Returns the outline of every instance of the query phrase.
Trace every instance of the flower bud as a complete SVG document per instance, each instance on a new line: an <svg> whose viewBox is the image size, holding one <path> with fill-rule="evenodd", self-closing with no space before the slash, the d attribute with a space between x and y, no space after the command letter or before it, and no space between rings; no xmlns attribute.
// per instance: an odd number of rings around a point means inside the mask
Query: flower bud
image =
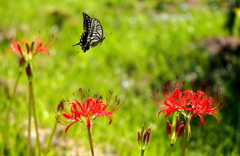
<svg viewBox="0 0 240 156"><path fill-rule="evenodd" d="M147 138L146 143L148 143L150 139L150 134L151 130L150 132L150 127L146 130L147 132Z"/></svg>
<svg viewBox="0 0 240 156"><path fill-rule="evenodd" d="M138 143L141 150L145 150L146 146L148 143L150 139L150 131L151 133L150 128L151 127L147 128L144 132L144 126L143 126L141 131L138 131Z"/></svg>
<svg viewBox="0 0 240 156"><path fill-rule="evenodd" d="M181 134L184 128L184 124L182 120L180 127L179 125L177 132L177 136L178 138Z"/></svg>
<svg viewBox="0 0 240 156"><path fill-rule="evenodd" d="M138 132L138 141L139 145L141 141L141 134L139 130Z"/></svg>
<svg viewBox="0 0 240 156"><path fill-rule="evenodd" d="M26 72L28 77L31 77L32 75L32 70L30 64L28 64L26 68Z"/></svg>
<svg viewBox="0 0 240 156"><path fill-rule="evenodd" d="M171 135L172 131L171 132L172 126L169 121L168 119L167 121L167 126L166 127L168 136L169 135Z"/></svg>
<svg viewBox="0 0 240 156"><path fill-rule="evenodd" d="M175 129L176 127L175 131L177 132L180 125L180 119L177 113L176 118L176 125Z"/></svg>

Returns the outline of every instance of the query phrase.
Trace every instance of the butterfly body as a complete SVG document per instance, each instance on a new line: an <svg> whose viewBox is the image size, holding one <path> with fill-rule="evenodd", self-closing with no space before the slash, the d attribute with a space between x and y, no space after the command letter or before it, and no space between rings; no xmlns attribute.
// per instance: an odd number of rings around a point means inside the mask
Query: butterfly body
<svg viewBox="0 0 240 156"><path fill-rule="evenodd" d="M100 43L106 38L102 36L104 35L103 30L101 24L96 18L92 18L85 13L83 11L83 16L84 20L83 25L84 33L83 31L82 35L80 39L80 42L72 46L80 45L78 46L81 46L82 50L85 52L91 48L89 47L94 47L98 45Z"/></svg>

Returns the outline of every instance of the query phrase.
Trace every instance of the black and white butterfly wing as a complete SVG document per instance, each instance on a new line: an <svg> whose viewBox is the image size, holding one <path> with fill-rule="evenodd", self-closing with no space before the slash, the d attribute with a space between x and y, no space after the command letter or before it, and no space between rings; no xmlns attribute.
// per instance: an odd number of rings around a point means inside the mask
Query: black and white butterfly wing
<svg viewBox="0 0 240 156"><path fill-rule="evenodd" d="M82 15L83 13L83 20L84 18L83 27L85 33L86 31L89 32L91 28L91 22L92 20L90 16L83 12Z"/></svg>
<svg viewBox="0 0 240 156"><path fill-rule="evenodd" d="M90 46L93 47L94 47L103 41L106 38L103 36L104 32L103 34L103 29L100 22L97 19L93 18L92 17L91 26L90 32L88 38L88 42L90 42Z"/></svg>
<svg viewBox="0 0 240 156"><path fill-rule="evenodd" d="M90 49L90 46L88 42L87 43L88 32L84 32L81 37L79 44L84 52L85 52Z"/></svg>
<svg viewBox="0 0 240 156"><path fill-rule="evenodd" d="M83 11L83 16L84 20L83 25L84 32L83 32L79 43L73 45L73 46L80 45L83 51L85 52L91 48L89 47L94 47L100 43L106 38L104 37L103 36L103 30L101 24L97 19L93 18L92 18L85 13Z"/></svg>
<svg viewBox="0 0 240 156"><path fill-rule="evenodd" d="M88 33L89 32L83 32L81 38L80 37L80 42L76 44L72 45L74 46L78 46L77 45L81 46L82 50L85 52L90 49L90 45L87 43Z"/></svg>
<svg viewBox="0 0 240 156"><path fill-rule="evenodd" d="M85 53L88 49L89 51L90 46L88 42L87 41L91 27L91 22L92 20L90 16L83 12L83 18L84 20L83 25L83 29L84 31L81 36L80 41L79 43L72 45L74 46L78 45L81 46L82 49Z"/></svg>
<svg viewBox="0 0 240 156"><path fill-rule="evenodd" d="M74 46L78 46L77 45L81 46L82 50L85 52L90 49L90 41L89 43L87 39L89 35L89 34L86 30L84 33L83 31L81 38L80 37L80 42L76 44L72 45Z"/></svg>

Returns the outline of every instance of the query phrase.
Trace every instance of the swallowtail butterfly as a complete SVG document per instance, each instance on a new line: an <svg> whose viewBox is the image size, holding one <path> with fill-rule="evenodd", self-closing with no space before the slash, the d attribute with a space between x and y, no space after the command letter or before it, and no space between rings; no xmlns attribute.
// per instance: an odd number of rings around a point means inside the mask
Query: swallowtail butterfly
<svg viewBox="0 0 240 156"><path fill-rule="evenodd" d="M91 48L89 47L94 47L98 45L100 43L106 38L104 37L103 36L103 30L101 24L96 18L92 18L85 13L83 11L83 20L84 18L83 26L84 32L83 32L79 43L73 45L73 46L80 45L83 51L85 52Z"/></svg>

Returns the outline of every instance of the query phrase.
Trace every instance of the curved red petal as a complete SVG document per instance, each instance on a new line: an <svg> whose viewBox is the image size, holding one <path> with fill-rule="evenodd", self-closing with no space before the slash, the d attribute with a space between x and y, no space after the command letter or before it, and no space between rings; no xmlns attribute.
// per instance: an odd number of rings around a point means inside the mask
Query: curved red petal
<svg viewBox="0 0 240 156"><path fill-rule="evenodd" d="M205 126L204 125L204 119L203 115L199 114L197 115L199 116L201 123L201 127Z"/></svg>
<svg viewBox="0 0 240 156"><path fill-rule="evenodd" d="M66 129L65 130L65 134L71 126L77 122L77 121L74 122L68 125Z"/></svg>

